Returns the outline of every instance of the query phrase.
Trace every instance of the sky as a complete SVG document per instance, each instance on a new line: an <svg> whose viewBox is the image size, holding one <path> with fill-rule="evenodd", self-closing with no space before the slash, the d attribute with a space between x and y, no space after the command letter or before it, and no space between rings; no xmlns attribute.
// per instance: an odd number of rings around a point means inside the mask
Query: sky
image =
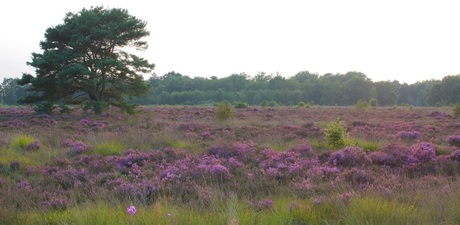
<svg viewBox="0 0 460 225"><path fill-rule="evenodd" d="M94 0L65 1L47 0L35 1L15 0L0 8L0 79L7 77L21 77L23 72L34 74L34 68L26 65L31 59L31 52L42 53L38 43L43 40L46 29L62 23L67 12L78 12L82 9L102 5L108 8L125 8L132 15L147 22L149 50L135 53L155 64L155 73L160 76L172 71L193 77L224 77L237 73L244 73L253 76L260 72L281 74L288 78L303 70L321 75L328 73L362 72L373 81L398 81L409 84L424 80L441 79L445 76L460 74L460 12L460 2L445 0L388 0L384 1L368 0L201 0L152 0L148 1Z"/></svg>

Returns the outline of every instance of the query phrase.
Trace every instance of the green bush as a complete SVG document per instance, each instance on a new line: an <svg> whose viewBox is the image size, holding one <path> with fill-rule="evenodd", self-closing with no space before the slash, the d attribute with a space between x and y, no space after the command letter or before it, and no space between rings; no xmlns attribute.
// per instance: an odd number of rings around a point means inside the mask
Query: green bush
<svg viewBox="0 0 460 225"><path fill-rule="evenodd" d="M300 107L305 107L305 103L303 102L299 102L298 105Z"/></svg>
<svg viewBox="0 0 460 225"><path fill-rule="evenodd" d="M56 107L53 103L47 102L41 102L43 103L38 103L38 104L34 106L34 111L39 114L51 114L52 112Z"/></svg>
<svg viewBox="0 0 460 225"><path fill-rule="evenodd" d="M378 100L376 98L372 98L370 99L369 100L369 105L374 107L379 106Z"/></svg>
<svg viewBox="0 0 460 225"><path fill-rule="evenodd" d="M460 104L458 103L454 105L453 108L453 112L454 116L459 116L460 114Z"/></svg>
<svg viewBox="0 0 460 225"><path fill-rule="evenodd" d="M217 106L216 115L216 119L221 120L225 120L232 119L236 117L236 112L235 108L226 102L222 102Z"/></svg>
<svg viewBox="0 0 460 225"><path fill-rule="evenodd" d="M108 104L105 103L100 101L87 101L83 103L83 110L87 111L88 110L94 110L92 111L96 114L102 114L102 112L108 108ZM124 109L123 107L122 109Z"/></svg>
<svg viewBox="0 0 460 225"><path fill-rule="evenodd" d="M362 100L360 100L356 103L355 108L361 111L367 111L368 109L368 103Z"/></svg>
<svg viewBox="0 0 460 225"><path fill-rule="evenodd" d="M277 106L278 105L276 101L272 100L269 102L268 101L268 106L273 107Z"/></svg>
<svg viewBox="0 0 460 225"><path fill-rule="evenodd" d="M237 108L248 108L248 104L244 102L239 101L235 101L234 103L234 107Z"/></svg>
<svg viewBox="0 0 460 225"><path fill-rule="evenodd" d="M330 123L328 126L325 134L328 145L334 149L339 149L345 146L345 135L346 131L344 126L341 120L337 118L336 122Z"/></svg>
<svg viewBox="0 0 460 225"><path fill-rule="evenodd" d="M264 101L261 102L261 106L263 107L267 107L268 106L268 102L264 100Z"/></svg>

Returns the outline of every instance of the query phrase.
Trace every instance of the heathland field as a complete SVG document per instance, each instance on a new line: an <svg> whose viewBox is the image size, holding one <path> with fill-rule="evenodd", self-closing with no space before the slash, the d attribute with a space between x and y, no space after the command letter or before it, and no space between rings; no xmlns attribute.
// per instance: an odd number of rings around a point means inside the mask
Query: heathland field
<svg viewBox="0 0 460 225"><path fill-rule="evenodd" d="M352 107L276 107L272 108L252 107L236 110L236 116L223 114L214 107L141 107L137 115L122 114L113 108L101 116L77 110L64 114L41 115L28 108L0 108L0 224L235 224L460 224L460 117L453 116L452 108L379 107L362 110Z"/></svg>

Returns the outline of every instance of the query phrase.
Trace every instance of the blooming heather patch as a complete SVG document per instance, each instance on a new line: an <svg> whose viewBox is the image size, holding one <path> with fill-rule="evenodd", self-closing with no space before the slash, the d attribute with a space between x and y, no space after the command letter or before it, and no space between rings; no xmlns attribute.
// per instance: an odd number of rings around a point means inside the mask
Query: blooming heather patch
<svg viewBox="0 0 460 225"><path fill-rule="evenodd" d="M238 204L248 204L251 210L264 210L257 215L272 213L273 203L269 198L294 198L312 210L318 210L335 203L347 208L350 200L359 199L363 193L391 196L404 188L422 192L428 183L422 179L447 180L453 191L456 178L460 173L460 150L455 146L458 130L453 119L441 119L425 116L422 121L413 119L428 114L420 108L410 115L405 111L376 108L365 114L339 107L328 108L316 107L301 112L282 107L271 110L245 111L232 124L224 124L205 119L214 115L213 110L206 108L165 108L157 107L154 119L150 114L140 114L133 118L125 115L105 117L100 121L102 117L72 112L76 115L56 115L37 117L22 113L18 118L11 115L0 119L3 124L14 120L31 122L21 126L14 126L14 133L8 133L11 129L1 130L0 145L5 150L0 152L0 201L18 208L26 213L28 209L52 214L54 210L73 210L88 201L120 202L127 214L130 204L159 208L164 201L206 210L217 201L226 200L230 192L238 196ZM324 124L339 117L347 126L349 140L378 141L383 145L371 152L366 152L361 148L347 146L334 151L319 143L324 142ZM171 140L180 143L192 139L202 151L170 147ZM27 168L29 157L48 155L52 155L46 163ZM287 151L275 150L270 145L284 139L287 134L299 135L282 146ZM39 125L52 118L59 122L51 127L53 132L43 132ZM37 152L23 152L37 140L44 144ZM290 118L294 124L307 124L303 126L280 126L280 118ZM92 154L95 148L111 150L117 148L116 154ZM57 144L55 134L70 138ZM171 213L179 219L177 211L172 212L165 208L161 216ZM94 146L88 146L88 135L94 135ZM119 149L117 144L104 144L118 141L123 144ZM281 200L275 211L283 207ZM354 122L359 115L360 122Z"/></svg>
<svg viewBox="0 0 460 225"><path fill-rule="evenodd" d="M136 207L132 205L128 207L126 211L129 215L135 215L137 212L136 208L134 208Z"/></svg>
<svg viewBox="0 0 460 225"><path fill-rule="evenodd" d="M36 140L31 143L29 145L28 143L27 150L31 151L35 151L39 149L40 149L41 145L39 142L39 141Z"/></svg>
<svg viewBox="0 0 460 225"><path fill-rule="evenodd" d="M69 154L73 155L77 155L85 153L88 149L85 143L81 141L76 141L71 144L71 149L69 150Z"/></svg>
<svg viewBox="0 0 460 225"><path fill-rule="evenodd" d="M434 146L430 143L423 142L425 143L420 143L412 146L410 152L409 159L408 157L408 162L411 164L426 163L431 161L435 159L436 157Z"/></svg>
<svg viewBox="0 0 460 225"><path fill-rule="evenodd" d="M257 202L255 206L257 210L262 210L271 209L273 206L273 201L271 199L267 198L262 200L261 200Z"/></svg>
<svg viewBox="0 0 460 225"><path fill-rule="evenodd" d="M451 145L458 147L460 147L460 135L452 135L447 138L447 142Z"/></svg>
<svg viewBox="0 0 460 225"><path fill-rule="evenodd" d="M400 139L412 141L416 139L420 136L420 132L416 131L402 131L398 133L397 137L402 138Z"/></svg>
<svg viewBox="0 0 460 225"><path fill-rule="evenodd" d="M347 167L354 166L359 166L369 164L372 162L370 158L368 156L361 148L357 147L345 147L345 148L336 152L332 153L329 159L329 163L336 166L343 166Z"/></svg>

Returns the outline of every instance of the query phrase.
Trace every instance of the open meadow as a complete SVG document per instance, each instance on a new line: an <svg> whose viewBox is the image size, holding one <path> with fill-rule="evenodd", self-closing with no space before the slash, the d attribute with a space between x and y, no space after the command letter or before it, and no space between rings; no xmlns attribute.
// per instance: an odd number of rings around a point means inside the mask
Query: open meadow
<svg viewBox="0 0 460 225"><path fill-rule="evenodd" d="M253 107L238 109L235 119L216 120L216 107L139 107L141 112L135 115L124 114L113 108L101 115L76 110L66 114L39 115L29 108L0 108L0 224L233 224L460 224L460 117L454 117L450 107L375 107L365 111L350 107Z"/></svg>

